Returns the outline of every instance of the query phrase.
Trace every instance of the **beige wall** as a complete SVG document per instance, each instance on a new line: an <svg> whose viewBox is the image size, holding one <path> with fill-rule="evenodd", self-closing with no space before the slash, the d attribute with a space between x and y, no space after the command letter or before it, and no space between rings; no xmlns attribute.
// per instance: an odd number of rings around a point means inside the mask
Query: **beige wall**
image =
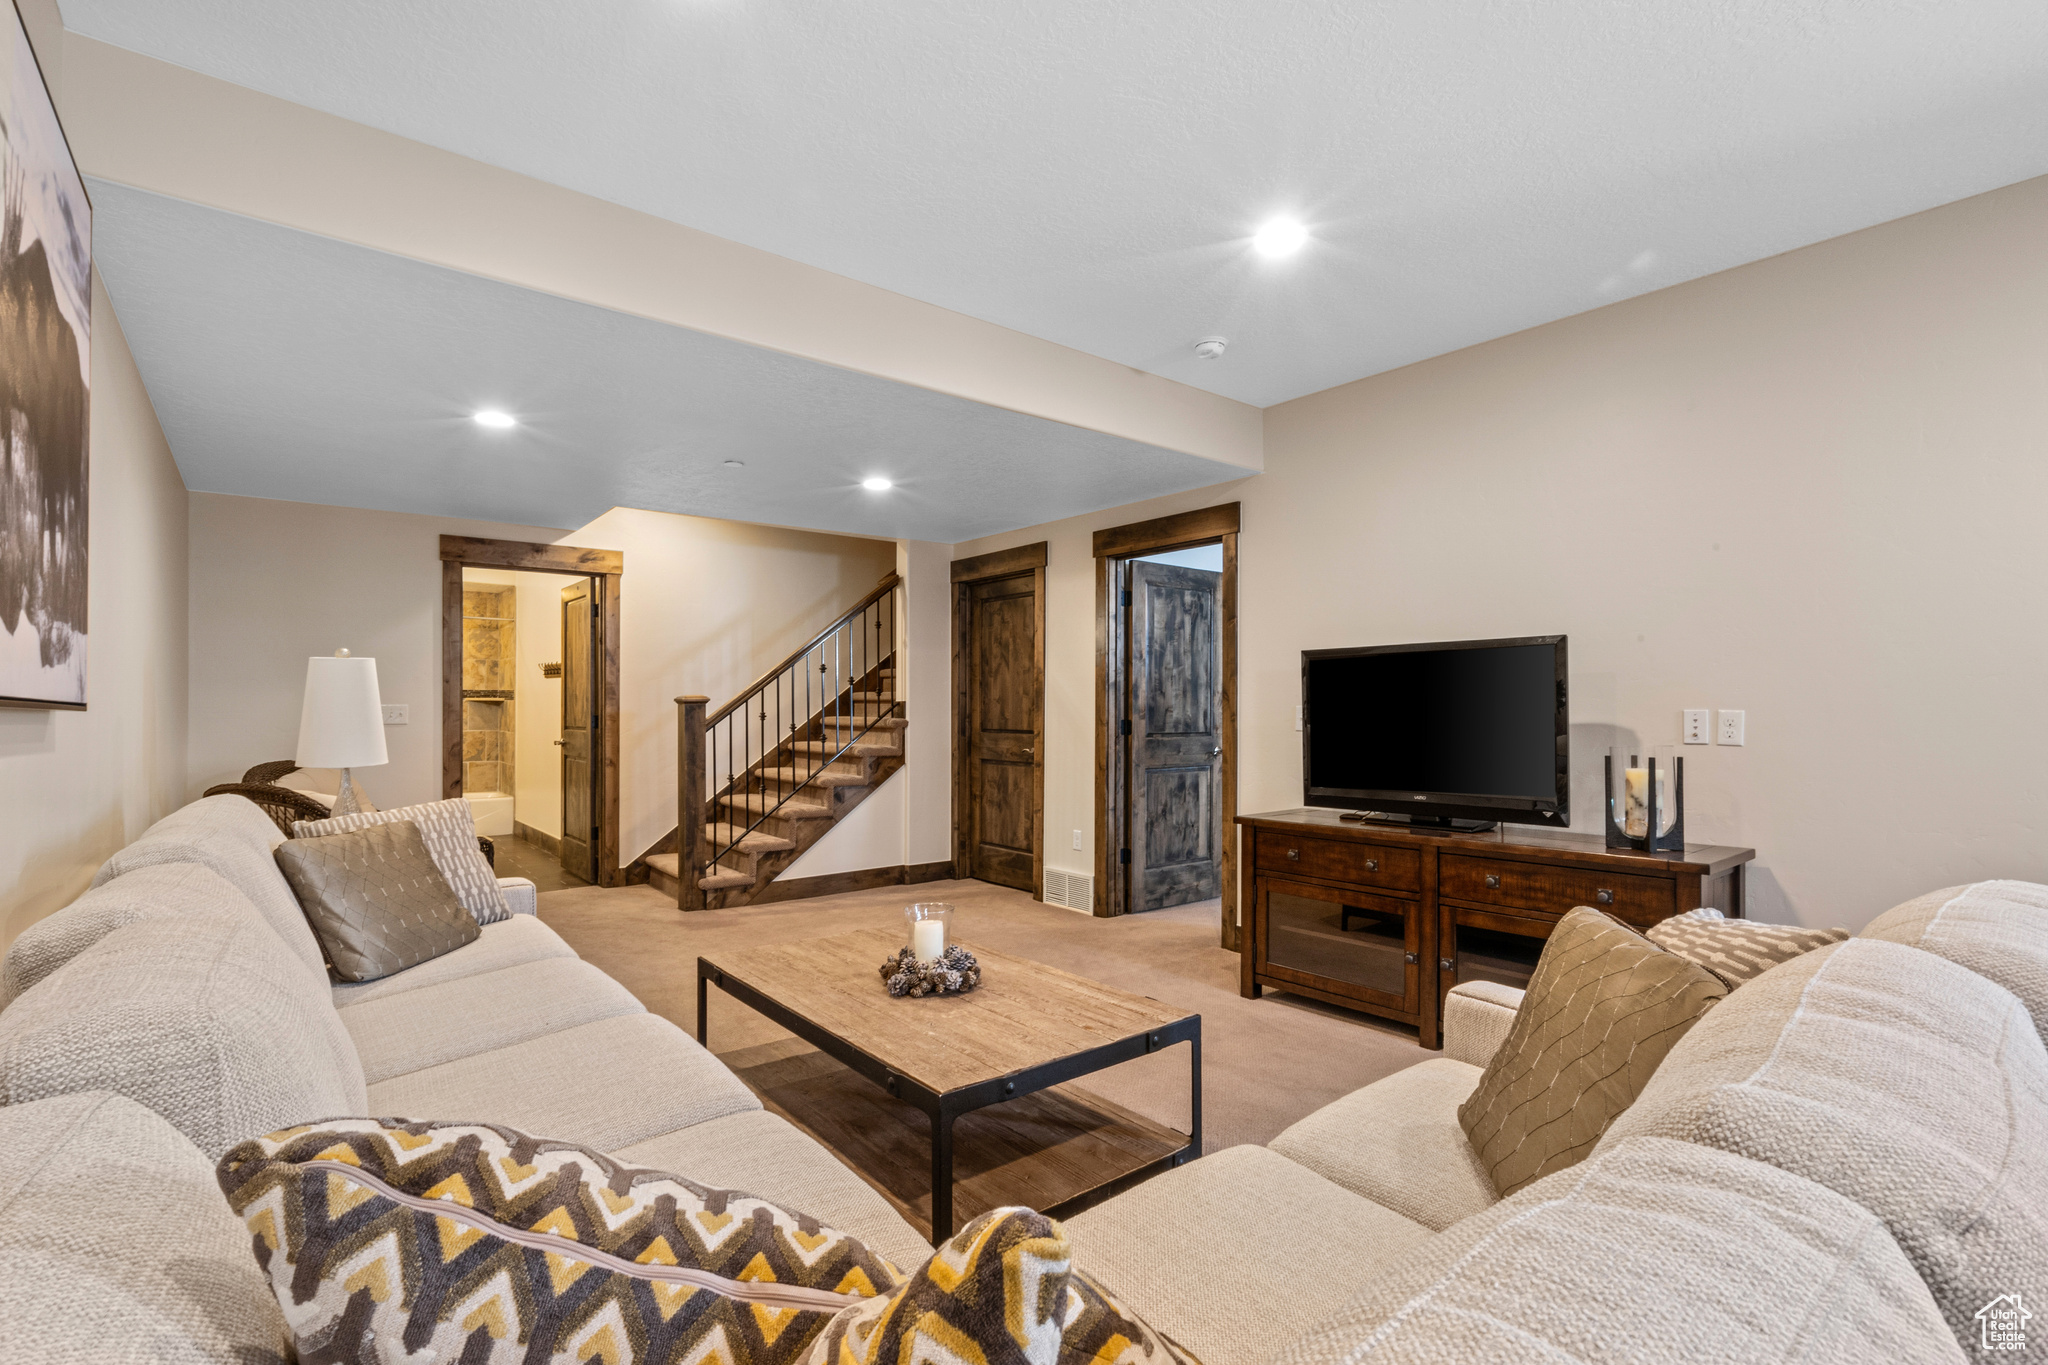
<svg viewBox="0 0 2048 1365"><path fill-rule="evenodd" d="M2048 673L2048 544L2040 533L2048 479L2048 178L1995 192L1267 410L1267 472L1240 485L1242 809L1299 804L1298 651L1310 647L1567 632L1571 642L1576 825L1597 828L1598 755L1616 731L1676 743L1684 707L1745 709L1748 746L1687 749L1690 837L1758 848L1751 910L1762 918L1854 927L1916 892L1987 876L2048 880L2048 747L2034 718ZM1087 868L1066 835L1089 820L1093 646L1087 530L1233 496L1220 489L958 546L961 555L1041 538L1052 539L1048 699L1048 862Z"/></svg>
<svg viewBox="0 0 2048 1365"><path fill-rule="evenodd" d="M699 691L721 703L869 590L894 565L894 543L623 509L570 532L196 493L192 497L191 788L229 779L259 760L289 757L295 746L306 658L343 646L378 659L382 698L411 706L410 725L386 728L391 763L357 775L374 800L385 806L437 799L440 789L440 574L437 537L445 533L563 543L623 551L627 562L622 593L621 857L635 857L675 826L675 695ZM521 647L521 683L538 674Z"/></svg>
<svg viewBox="0 0 2048 1365"><path fill-rule="evenodd" d="M110 300L95 278L93 304L89 548L88 709L85 713L0 709L0 953L28 925L66 904L86 887L101 861L183 800L186 717L185 660L185 490L133 363ZM22 8L62 110L64 101L54 43L57 21L54 0L24 0Z"/></svg>

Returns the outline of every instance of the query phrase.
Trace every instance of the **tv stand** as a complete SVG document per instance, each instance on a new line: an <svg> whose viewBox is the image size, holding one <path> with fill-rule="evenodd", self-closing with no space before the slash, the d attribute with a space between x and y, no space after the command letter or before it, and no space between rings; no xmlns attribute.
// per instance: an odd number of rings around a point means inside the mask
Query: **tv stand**
<svg viewBox="0 0 2048 1365"><path fill-rule="evenodd" d="M1342 812L1338 818L1345 821L1383 825L1410 830L1420 833L1471 834L1489 832L1500 827L1496 821L1471 820L1449 817L1398 815L1375 811Z"/></svg>
<svg viewBox="0 0 2048 1365"><path fill-rule="evenodd" d="M1608 849L1602 836L1530 828L1480 833L1364 820L1363 814L1306 808L1237 817L1242 837L1241 995L1254 999L1267 987L1414 1025L1424 1048L1440 1048L1442 995L1458 982L1491 981L1523 988L1554 924L1575 905L1598 908L1641 930L1673 915L1709 904L1736 918L1743 914L1743 867L1755 856L1752 849L1696 845L1657 853Z"/></svg>

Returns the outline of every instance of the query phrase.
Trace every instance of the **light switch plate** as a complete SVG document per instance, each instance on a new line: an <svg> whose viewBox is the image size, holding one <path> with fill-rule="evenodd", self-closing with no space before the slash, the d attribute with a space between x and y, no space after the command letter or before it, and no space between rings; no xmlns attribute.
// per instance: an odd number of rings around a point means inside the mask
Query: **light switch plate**
<svg viewBox="0 0 2048 1365"><path fill-rule="evenodd" d="M1072 848L1079 851L1083 846L1083 832L1080 828L1072 831Z"/></svg>
<svg viewBox="0 0 2048 1365"><path fill-rule="evenodd" d="M409 723L409 704L382 704L383 725L404 725Z"/></svg>
<svg viewBox="0 0 2048 1365"><path fill-rule="evenodd" d="M1710 743L1711 737L1710 710L1703 709L1686 709L1683 713L1683 743L1689 745L1704 745Z"/></svg>
<svg viewBox="0 0 2048 1365"><path fill-rule="evenodd" d="M1741 710L1730 710L1724 709L1719 712L1718 744L1726 746L1741 746L1745 744L1745 712Z"/></svg>

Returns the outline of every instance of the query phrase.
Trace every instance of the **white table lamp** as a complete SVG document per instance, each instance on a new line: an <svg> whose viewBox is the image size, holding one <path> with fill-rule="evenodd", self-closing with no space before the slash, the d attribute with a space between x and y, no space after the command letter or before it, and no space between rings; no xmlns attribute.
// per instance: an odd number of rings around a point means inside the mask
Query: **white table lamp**
<svg viewBox="0 0 2048 1365"><path fill-rule="evenodd" d="M388 762L375 658L355 658L344 648L331 657L309 657L296 762L300 768L339 768L340 784L333 811L337 816L359 811L350 770L355 767L381 765Z"/></svg>

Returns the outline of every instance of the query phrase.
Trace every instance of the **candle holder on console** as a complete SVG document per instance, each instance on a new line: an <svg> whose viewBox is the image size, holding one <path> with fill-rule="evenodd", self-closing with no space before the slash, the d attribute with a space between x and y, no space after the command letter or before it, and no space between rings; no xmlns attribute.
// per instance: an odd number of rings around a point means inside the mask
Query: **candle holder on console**
<svg viewBox="0 0 2048 1365"><path fill-rule="evenodd" d="M973 954L958 944L949 943L953 906L943 903L919 903L906 907L904 914L910 943L880 964L879 972L891 996L914 996L963 993L980 985L979 965Z"/></svg>
<svg viewBox="0 0 2048 1365"><path fill-rule="evenodd" d="M1667 745L1641 753L1634 753L1622 748L1610 748L1605 760L1605 841L1606 847L1651 852L1684 850L1683 799L1683 760Z"/></svg>

